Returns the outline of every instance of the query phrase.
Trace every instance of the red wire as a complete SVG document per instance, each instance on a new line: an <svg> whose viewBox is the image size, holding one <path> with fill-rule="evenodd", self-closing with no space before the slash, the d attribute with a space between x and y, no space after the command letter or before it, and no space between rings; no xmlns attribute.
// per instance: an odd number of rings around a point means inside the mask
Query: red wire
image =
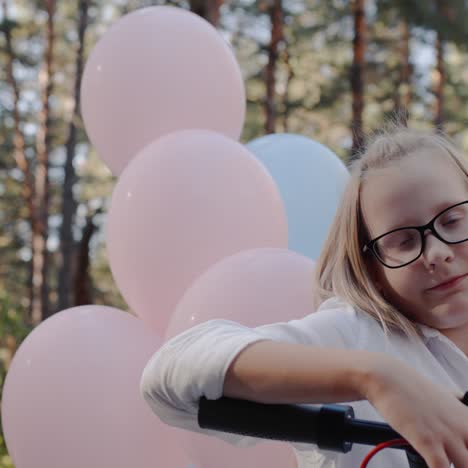
<svg viewBox="0 0 468 468"><path fill-rule="evenodd" d="M371 452L369 452L361 464L360 468L367 468L369 462L374 455L380 451L386 448L396 445L409 445L407 441L404 439L395 439L377 445Z"/></svg>

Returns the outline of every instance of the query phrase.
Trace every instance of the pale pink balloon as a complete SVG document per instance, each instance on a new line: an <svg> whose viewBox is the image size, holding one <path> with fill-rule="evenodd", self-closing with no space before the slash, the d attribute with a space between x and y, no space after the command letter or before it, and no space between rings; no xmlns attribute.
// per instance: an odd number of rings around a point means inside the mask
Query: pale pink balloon
<svg viewBox="0 0 468 468"><path fill-rule="evenodd" d="M249 447L237 447L217 438L187 431L183 431L179 436L178 440L191 461L195 462L197 468L297 468L297 462L292 446L286 442L263 440L257 444Z"/></svg>
<svg viewBox="0 0 468 468"><path fill-rule="evenodd" d="M82 113L87 133L101 158L105 161L115 175L120 174L128 162L145 146L160 136L179 130L193 128L203 128L222 133L234 139L238 139L242 130L245 114L245 91L241 72L232 49L212 25L197 15L183 9L166 6L154 6L135 11L123 17L108 30L93 49L87 62L82 79Z"/></svg>
<svg viewBox="0 0 468 468"><path fill-rule="evenodd" d="M269 323L299 319L313 312L313 292L312 287L315 262L306 257L287 249L275 248L264 248L244 251L221 260L196 279L180 300L172 317L165 335L166 340L202 322L216 318L221 318L236 321L250 327L258 326Z"/></svg>
<svg viewBox="0 0 468 468"><path fill-rule="evenodd" d="M46 320L33 330L16 352L5 381L2 405L2 422L8 449L17 468L50 468L55 467L78 468L125 468L186 467L190 461L179 450L176 431L160 422L140 395L139 386L142 370L152 354L158 349L161 339L150 331L140 320L126 313L110 307L96 306L81 306L63 311Z"/></svg>
<svg viewBox="0 0 468 468"><path fill-rule="evenodd" d="M109 263L116 282L123 296L134 311L151 329L163 335L177 303L191 283L209 267L223 258L246 249L265 247L287 247L287 224L284 206L274 181L260 162L239 143L220 134L203 130L187 130L165 136L145 148L127 167L116 184L107 221L106 234Z"/></svg>

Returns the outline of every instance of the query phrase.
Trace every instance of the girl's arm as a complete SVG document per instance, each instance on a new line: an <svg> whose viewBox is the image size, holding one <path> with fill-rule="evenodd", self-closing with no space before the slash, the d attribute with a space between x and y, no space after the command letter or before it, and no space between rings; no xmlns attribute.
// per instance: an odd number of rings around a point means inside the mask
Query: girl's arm
<svg viewBox="0 0 468 468"><path fill-rule="evenodd" d="M223 394L227 396L266 403L334 403L354 401L365 399L366 392L379 361L383 358L389 359L387 355L359 350L320 347L271 341L255 342L239 353L230 366L225 376Z"/></svg>

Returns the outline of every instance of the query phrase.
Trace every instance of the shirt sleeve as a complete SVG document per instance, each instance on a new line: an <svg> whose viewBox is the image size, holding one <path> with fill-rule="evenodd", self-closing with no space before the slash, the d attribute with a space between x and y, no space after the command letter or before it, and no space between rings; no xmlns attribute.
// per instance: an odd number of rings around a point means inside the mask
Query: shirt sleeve
<svg viewBox="0 0 468 468"><path fill-rule="evenodd" d="M354 309L350 306L334 298L324 302L317 311L310 314L302 319L265 325L251 329L236 322L220 319L210 320L183 332L165 343L153 356L147 364L143 372L140 385L141 394L154 412L162 421L169 425L218 437L235 445L244 446L251 445L259 440L252 437L223 433L200 428L197 421L198 403L201 396L211 399L219 399L222 395L225 375L231 363L241 351L253 343L264 340L271 340L325 347L344 348L353 348L357 342L359 329Z"/></svg>

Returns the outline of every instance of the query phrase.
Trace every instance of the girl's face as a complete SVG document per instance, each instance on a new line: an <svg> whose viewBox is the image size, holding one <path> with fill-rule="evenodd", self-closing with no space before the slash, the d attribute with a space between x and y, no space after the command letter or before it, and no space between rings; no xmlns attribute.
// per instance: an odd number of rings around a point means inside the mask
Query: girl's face
<svg viewBox="0 0 468 468"><path fill-rule="evenodd" d="M371 239L399 227L424 225L445 208L468 199L467 179L456 165L437 150L422 149L415 152L409 157L387 168L373 172L363 184L361 194L361 208L363 217ZM426 244L422 255L412 263L398 269L388 269L374 258L370 260L371 268L378 287L389 302L408 317L434 328L447 331L454 329L463 330L468 334L468 241L458 244L446 245L427 230L425 236ZM433 289L433 287L461 275L467 275L453 287L441 289Z"/></svg>

